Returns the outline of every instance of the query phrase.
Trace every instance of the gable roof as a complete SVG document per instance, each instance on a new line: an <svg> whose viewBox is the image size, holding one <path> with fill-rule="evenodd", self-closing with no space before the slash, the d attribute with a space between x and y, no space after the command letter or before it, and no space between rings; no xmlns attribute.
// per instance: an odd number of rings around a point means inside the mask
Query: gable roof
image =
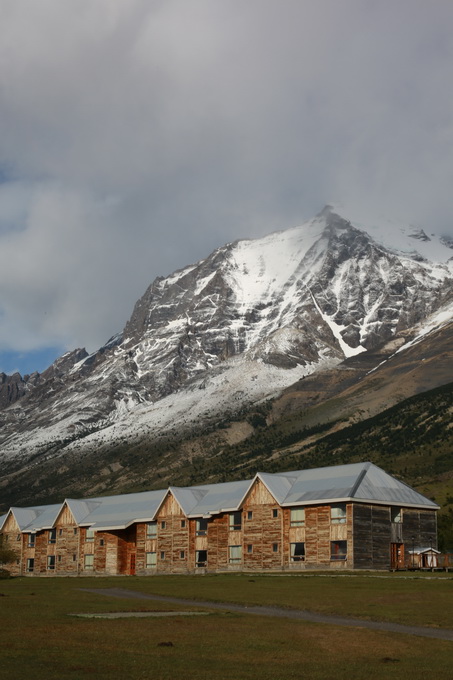
<svg viewBox="0 0 453 680"><path fill-rule="evenodd" d="M257 473L279 503L283 506L295 505L318 504L322 502L341 502L354 500L379 504L398 505L409 507L428 507L432 509L439 509L438 505L402 482L393 477L372 463L366 462L330 467L316 468L293 472L270 474Z"/></svg>

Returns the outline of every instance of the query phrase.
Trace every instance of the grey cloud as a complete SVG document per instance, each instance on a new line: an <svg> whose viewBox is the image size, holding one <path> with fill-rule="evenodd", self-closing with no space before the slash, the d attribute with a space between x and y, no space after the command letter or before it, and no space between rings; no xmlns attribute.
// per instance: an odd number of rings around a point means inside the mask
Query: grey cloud
<svg viewBox="0 0 453 680"><path fill-rule="evenodd" d="M453 6L442 0L364 3L358 0L240 0L169 0L163 1L71 0L0 0L2 23L0 27L0 163L11 181L0 185L1 319L0 346L27 349L48 344L96 347L124 325L134 302L155 276L197 260L227 241L291 226L311 216L327 202L339 199L427 225L429 229L453 233L449 195L452 182L452 50L450 36Z"/></svg>

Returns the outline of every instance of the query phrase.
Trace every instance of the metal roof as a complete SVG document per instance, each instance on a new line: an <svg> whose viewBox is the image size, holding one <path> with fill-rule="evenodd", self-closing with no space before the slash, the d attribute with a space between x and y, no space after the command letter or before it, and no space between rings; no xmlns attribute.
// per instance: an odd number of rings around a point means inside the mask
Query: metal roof
<svg viewBox="0 0 453 680"><path fill-rule="evenodd" d="M63 504L11 509L21 531L34 531L52 528L65 502L71 511L77 524L99 530L123 529L138 521L153 521L168 494L172 493L187 517L208 517L224 512L239 510L253 485L259 480L265 485L280 506L293 506L352 501L421 508L438 509L437 505L404 483L396 479L373 464L368 462L280 473L259 473L251 480L187 487L171 487L167 489L122 495L84 499L67 499ZM6 515L0 519L4 523Z"/></svg>

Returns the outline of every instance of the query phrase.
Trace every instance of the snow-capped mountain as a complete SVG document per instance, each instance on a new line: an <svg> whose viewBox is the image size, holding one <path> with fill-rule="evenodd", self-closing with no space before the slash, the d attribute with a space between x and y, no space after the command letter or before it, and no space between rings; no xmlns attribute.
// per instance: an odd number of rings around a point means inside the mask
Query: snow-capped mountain
<svg viewBox="0 0 453 680"><path fill-rule="evenodd" d="M99 450L118 442L154 438L169 431L199 428L247 405L274 396L304 376L340 363L346 358L374 350L391 341L410 344L419 336L450 321L453 313L453 244L413 227L344 216L340 210L329 206L304 225L254 240L243 240L221 247L204 260L165 277L156 279L137 303L124 330L93 355L79 349L63 356L43 373L30 376L0 376L0 459L5 466L13 460L79 454Z"/></svg>

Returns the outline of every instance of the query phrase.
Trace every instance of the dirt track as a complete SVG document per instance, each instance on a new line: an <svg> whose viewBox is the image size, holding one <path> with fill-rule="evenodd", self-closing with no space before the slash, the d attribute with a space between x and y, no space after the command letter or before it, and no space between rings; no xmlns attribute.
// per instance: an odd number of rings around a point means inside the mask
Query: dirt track
<svg viewBox="0 0 453 680"><path fill-rule="evenodd" d="M388 622L381 622L329 615L320 614L303 610L297 610L272 607L250 606L228 603L211 602L188 600L164 596L147 594L130 590L118 588L100 589L85 589L79 589L94 594L125 599L136 599L158 601L181 605L206 608L212 610L233 611L251 615L256 615L280 618L286 618L333 625L364 628L453 641L453 630L437 628L432 628L417 626L409 626Z"/></svg>

